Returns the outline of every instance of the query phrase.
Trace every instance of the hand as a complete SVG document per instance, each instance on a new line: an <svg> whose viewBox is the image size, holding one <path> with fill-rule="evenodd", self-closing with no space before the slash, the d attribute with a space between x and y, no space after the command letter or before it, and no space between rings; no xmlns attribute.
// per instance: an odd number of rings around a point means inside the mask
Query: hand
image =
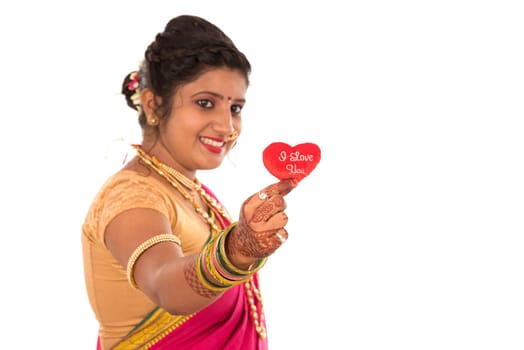
<svg viewBox="0 0 524 350"><path fill-rule="evenodd" d="M248 263L248 260L253 263L253 258L259 259L264 258L270 255L283 244L288 237L288 234L284 227L288 223L288 218L285 212L286 206L284 198L297 184L297 181L293 179L286 179L271 185L251 196L244 202L241 208L239 220L237 225L228 235L226 247L226 252L231 259ZM237 255L240 255L248 259L243 259Z"/></svg>

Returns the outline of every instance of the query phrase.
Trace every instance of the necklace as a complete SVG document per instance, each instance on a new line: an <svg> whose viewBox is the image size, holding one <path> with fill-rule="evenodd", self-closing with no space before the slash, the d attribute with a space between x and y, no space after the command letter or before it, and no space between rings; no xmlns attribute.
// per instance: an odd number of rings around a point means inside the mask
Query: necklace
<svg viewBox="0 0 524 350"><path fill-rule="evenodd" d="M138 145L132 145L137 152L137 156L160 175L168 181L183 197L191 203L195 210L210 227L212 236L219 235L220 229L214 220L218 219L217 215L210 215L202 209L195 199L187 190L192 192L196 191L203 202L208 204L211 209L217 212L223 217L232 222L230 215L220 203L208 193L204 189L198 179L191 180L175 169L161 162L154 156L150 156L144 152L142 148ZM265 324L263 308L261 295L252 278L244 284L254 326L256 331L262 339L266 338ZM260 311L258 311L255 302L255 298L257 299Z"/></svg>
<svg viewBox="0 0 524 350"><path fill-rule="evenodd" d="M165 179L187 200L191 203L195 210L204 220L210 227L213 235L217 235L220 230L212 216L202 209L193 196L184 189L184 187L192 191L196 191L202 200L209 205L211 209L217 212L231 222L233 222L229 214L222 205L209 195L202 187L200 183L196 178L192 181L176 170L160 162L156 157L147 155L138 145L133 145L133 146L137 152L138 157Z"/></svg>
<svg viewBox="0 0 524 350"><path fill-rule="evenodd" d="M188 189L192 190L196 190L200 187L197 178L193 181L192 181L184 175L173 168L168 166L160 162L153 155L152 160L158 167L172 176L183 185Z"/></svg>

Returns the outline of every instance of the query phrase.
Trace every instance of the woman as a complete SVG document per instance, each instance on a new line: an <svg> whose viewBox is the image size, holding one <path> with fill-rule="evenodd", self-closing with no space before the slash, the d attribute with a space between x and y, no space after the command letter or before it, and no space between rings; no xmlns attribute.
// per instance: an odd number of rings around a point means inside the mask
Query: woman
<svg viewBox="0 0 524 350"><path fill-rule="evenodd" d="M238 221L234 221L209 189L196 178L196 170L218 168L241 132L241 113L249 83L250 63L221 30L202 18L184 15L172 19L149 46L139 70L127 76L122 87L128 105L137 110L143 133L142 144L134 145L136 157L127 162L122 169L108 179L94 199L85 219L82 236L86 285L90 302L99 324L98 349L267 349L267 338L257 272L268 258L287 238L284 196L297 184L292 180L284 180L269 186L248 198L241 207Z"/></svg>

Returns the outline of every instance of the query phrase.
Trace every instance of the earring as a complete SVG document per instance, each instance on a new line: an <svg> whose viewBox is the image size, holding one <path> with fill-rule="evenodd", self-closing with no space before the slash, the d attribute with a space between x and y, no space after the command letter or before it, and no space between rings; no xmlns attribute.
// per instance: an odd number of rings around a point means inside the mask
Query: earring
<svg viewBox="0 0 524 350"><path fill-rule="evenodd" d="M155 114L151 114L151 115L147 117L147 124L151 126L155 126L159 124L159 120L157 116Z"/></svg>

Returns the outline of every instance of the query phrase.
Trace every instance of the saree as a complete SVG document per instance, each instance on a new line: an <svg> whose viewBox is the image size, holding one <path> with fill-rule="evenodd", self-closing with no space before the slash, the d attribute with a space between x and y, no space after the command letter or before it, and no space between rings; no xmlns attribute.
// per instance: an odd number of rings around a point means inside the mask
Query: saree
<svg viewBox="0 0 524 350"><path fill-rule="evenodd" d="M265 325L261 300L254 297L256 294L254 290L259 288L258 274L256 272L248 282L233 287L227 290L213 303L191 315L172 315L157 306L121 341L112 348L116 350L147 349L154 350L177 349L206 350L220 349L241 350L268 350L267 337L259 335L256 329L254 320L255 316L265 331ZM229 220L215 212L216 221L222 229L230 225ZM202 185L203 189L218 202L216 197L206 186ZM96 350L101 350L99 341ZM252 310L252 304L256 310Z"/></svg>

